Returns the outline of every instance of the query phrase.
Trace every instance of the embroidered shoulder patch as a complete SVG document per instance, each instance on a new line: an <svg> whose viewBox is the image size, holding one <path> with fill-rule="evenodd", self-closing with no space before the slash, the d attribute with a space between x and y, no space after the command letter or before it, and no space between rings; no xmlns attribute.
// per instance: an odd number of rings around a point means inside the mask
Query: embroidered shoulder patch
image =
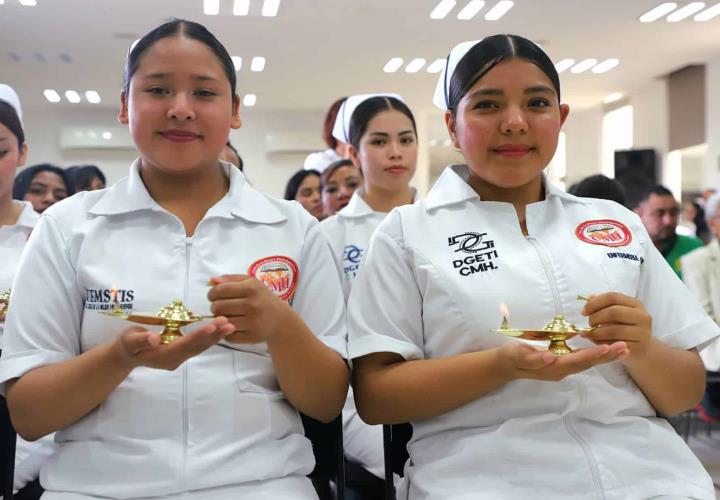
<svg viewBox="0 0 720 500"><path fill-rule="evenodd" d="M580 240L591 244L612 247L618 247L627 246L632 240L632 235L628 227L616 220L605 219L603 220L594 220L586 221L580 224L575 231L576 235Z"/></svg>
<svg viewBox="0 0 720 500"><path fill-rule="evenodd" d="M264 284L277 296L283 300L287 301L291 300L296 289L299 275L299 269L297 264L291 258L284 256L270 256L258 260L251 264L248 269L248 274L259 280Z"/></svg>

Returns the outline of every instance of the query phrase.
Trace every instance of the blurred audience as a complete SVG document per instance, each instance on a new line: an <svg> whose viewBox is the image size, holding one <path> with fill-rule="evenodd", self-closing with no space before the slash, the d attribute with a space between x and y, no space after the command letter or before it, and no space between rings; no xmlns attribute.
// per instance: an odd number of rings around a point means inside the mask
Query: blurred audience
<svg viewBox="0 0 720 500"><path fill-rule="evenodd" d="M323 209L320 184L320 173L314 170L306 170L302 169L295 173L289 180L286 187L284 199L289 200L293 200L297 201L312 215L320 220L323 218Z"/></svg>
<svg viewBox="0 0 720 500"><path fill-rule="evenodd" d="M334 162L348 157L347 145L334 137L332 133L336 118L340 108L347 98L346 96L335 101L330 107L326 114L323 126L322 138L329 148L320 152L312 153L306 157L304 164L304 169L313 170L323 173L328 166Z"/></svg>
<svg viewBox="0 0 720 500"><path fill-rule="evenodd" d="M67 168L65 172L71 183L75 192L86 191L92 191L106 188L106 178L102 171L96 165L83 165L81 166L75 166Z"/></svg>
<svg viewBox="0 0 720 500"><path fill-rule="evenodd" d="M624 188L619 182L604 175L599 174L587 177L575 184L569 189L569 193L579 197L593 198L610 200L627 207L627 198Z"/></svg>
<svg viewBox="0 0 720 500"><path fill-rule="evenodd" d="M222 152L220 159L224 161L228 162L234 165L242 172L244 169L244 165L242 159L239 154L235 147L231 144L230 140L228 140Z"/></svg>
<svg viewBox="0 0 720 500"><path fill-rule="evenodd" d="M28 201L32 204L35 211L41 213L54 204L66 198L74 193L73 185L64 170L52 164L38 164L22 170L15 178L13 189L13 199Z"/></svg>
<svg viewBox="0 0 720 500"><path fill-rule="evenodd" d="M360 169L354 165L352 161L348 159L343 159L330 164L321 176L322 201L323 207L324 217L328 217L336 213L348 204L353 194L362 185L362 175Z"/></svg>

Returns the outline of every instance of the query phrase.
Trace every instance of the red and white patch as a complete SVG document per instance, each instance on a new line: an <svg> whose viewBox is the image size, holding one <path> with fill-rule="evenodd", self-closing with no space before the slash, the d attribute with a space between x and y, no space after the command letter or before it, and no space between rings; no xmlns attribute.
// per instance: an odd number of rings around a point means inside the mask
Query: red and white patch
<svg viewBox="0 0 720 500"><path fill-rule="evenodd" d="M576 230L576 236L581 240L591 244L612 247L618 247L627 246L632 240L632 235L629 229L625 225L618 221L606 219L608 220L593 220L584 222L579 225Z"/></svg>
<svg viewBox="0 0 720 500"><path fill-rule="evenodd" d="M270 256L258 260L251 264L248 270L248 274L259 280L263 283L277 296L283 300L290 301L295 293L299 275L299 269L296 263L290 258L283 256Z"/></svg>

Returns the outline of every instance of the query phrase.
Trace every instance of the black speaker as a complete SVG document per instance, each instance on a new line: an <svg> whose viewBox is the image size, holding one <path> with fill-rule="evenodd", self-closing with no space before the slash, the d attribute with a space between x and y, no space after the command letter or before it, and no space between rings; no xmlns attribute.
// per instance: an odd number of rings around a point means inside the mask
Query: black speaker
<svg viewBox="0 0 720 500"><path fill-rule="evenodd" d="M634 198L634 194L645 191L648 187L656 185L658 177L656 153L654 149L635 149L633 150L615 151L614 156L615 174L615 178L624 188L630 201Z"/></svg>

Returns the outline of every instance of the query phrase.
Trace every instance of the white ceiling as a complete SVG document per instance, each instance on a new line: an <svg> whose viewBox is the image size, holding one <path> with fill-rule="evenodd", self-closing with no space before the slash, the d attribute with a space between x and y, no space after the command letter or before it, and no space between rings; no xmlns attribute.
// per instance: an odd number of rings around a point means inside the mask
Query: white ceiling
<svg viewBox="0 0 720 500"><path fill-rule="evenodd" d="M251 16L243 17L232 16L232 0L221 0L220 16L204 16L201 0L39 0L36 7L20 7L18 0L6 0L0 7L0 81L16 86L26 106L52 106L41 97L44 88L87 90L96 88L104 98L101 106L116 108L125 55L130 42L169 17L183 17L203 23L219 37L233 55L243 56L245 64L254 54L267 57L266 71L251 74L246 63L239 75L239 93L255 93L258 97L257 109L325 109L337 96L370 91L401 92L417 111L430 108L436 76L422 71L415 75L383 73L382 68L392 55L404 58L424 57L429 61L445 56L455 43L500 32L518 33L541 43L555 61L565 58L620 58L620 66L605 74L562 75L564 99L577 109L598 104L608 93L637 90L649 81L688 64L701 63L720 54L720 17L706 23L693 22L640 24L636 18L660 3L656 0L517 0L514 8L498 22L487 22L481 15L471 21L458 21L454 15L464 2L445 20L432 20L428 17L438 0L282 0L278 18L260 17L260 0L251 0ZM70 56L71 62L62 62L60 54ZM488 0L485 10L497 0Z"/></svg>

